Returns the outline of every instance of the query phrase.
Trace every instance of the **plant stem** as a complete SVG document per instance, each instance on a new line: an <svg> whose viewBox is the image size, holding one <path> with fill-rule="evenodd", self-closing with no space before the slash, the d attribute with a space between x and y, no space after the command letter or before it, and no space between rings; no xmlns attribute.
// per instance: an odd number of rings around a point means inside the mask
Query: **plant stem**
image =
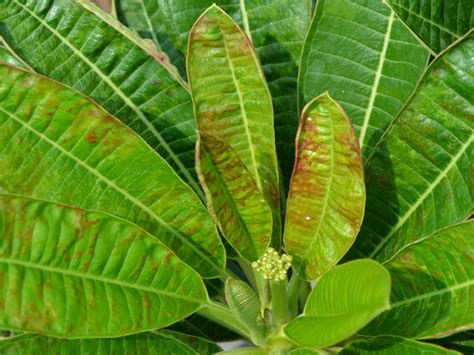
<svg viewBox="0 0 474 355"><path fill-rule="evenodd" d="M255 291L258 291L258 288L254 272L250 262L244 259L239 257L236 261L242 270L248 280Z"/></svg>
<svg viewBox="0 0 474 355"><path fill-rule="evenodd" d="M300 290L304 282L303 278L302 278L295 272L294 272L289 282L288 287L288 304L290 311L291 317L293 318L297 316L299 312L298 301Z"/></svg>
<svg viewBox="0 0 474 355"><path fill-rule="evenodd" d="M287 293L287 281L274 281L270 281L272 318L275 325L280 326L286 323L290 320L290 315L288 306Z"/></svg>
<svg viewBox="0 0 474 355"><path fill-rule="evenodd" d="M308 297L311 292L312 289L310 283L306 282L304 282L301 286L299 292L299 302L302 308L304 308L305 305Z"/></svg>
<svg viewBox="0 0 474 355"><path fill-rule="evenodd" d="M238 333L248 339L251 339L251 336L247 329L231 312L225 305L209 300L197 313L217 323Z"/></svg>

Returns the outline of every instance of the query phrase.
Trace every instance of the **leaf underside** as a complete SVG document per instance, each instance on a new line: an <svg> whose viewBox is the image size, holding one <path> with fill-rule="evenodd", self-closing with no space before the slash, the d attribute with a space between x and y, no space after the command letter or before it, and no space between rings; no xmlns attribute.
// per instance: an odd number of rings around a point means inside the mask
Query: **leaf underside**
<svg viewBox="0 0 474 355"><path fill-rule="evenodd" d="M341 104L351 120L357 133L364 158L369 156L395 116L409 97L425 69L429 54L389 8L379 0L320 0L317 5L315 16L306 40L303 52L299 77L299 89L302 105L327 90L332 97Z"/></svg>
<svg viewBox="0 0 474 355"><path fill-rule="evenodd" d="M443 337L462 330L474 328L474 268L472 267L474 258L474 221L470 220L448 228L429 237L421 242L408 247L385 265L391 273L393 281L391 301L391 309L382 315L361 332L364 334L392 334L415 338Z"/></svg>
<svg viewBox="0 0 474 355"><path fill-rule="evenodd" d="M163 244L134 225L106 214L67 207L53 203L14 196L0 195L0 311L0 329L6 329L46 334L63 337L88 337L119 336L163 327L182 319L197 310L207 299L204 285L198 274L181 261Z"/></svg>
<svg viewBox="0 0 474 355"><path fill-rule="evenodd" d="M215 224L196 195L176 174L166 162L133 132L107 113L75 91L42 77L2 64L0 68L0 141L2 145L0 153L0 188L6 191L89 209L107 212L135 223L162 241L183 260L206 277L213 277L222 273L225 252L216 231Z"/></svg>
<svg viewBox="0 0 474 355"><path fill-rule="evenodd" d="M448 226L466 219L473 211L472 192L472 178L474 111L474 34L472 33L451 47L432 63L413 96L399 115L371 158L366 164L365 175L367 198L365 217L360 234L349 255L354 258L368 257L383 261L388 259L405 246Z"/></svg>
<svg viewBox="0 0 474 355"><path fill-rule="evenodd" d="M315 279L337 263L344 255L353 243L362 222L365 199L363 171L359 146L352 125L340 106L326 93L311 101L303 110L297 141L297 156L288 198L284 240L287 252L293 256L296 269L307 279Z"/></svg>

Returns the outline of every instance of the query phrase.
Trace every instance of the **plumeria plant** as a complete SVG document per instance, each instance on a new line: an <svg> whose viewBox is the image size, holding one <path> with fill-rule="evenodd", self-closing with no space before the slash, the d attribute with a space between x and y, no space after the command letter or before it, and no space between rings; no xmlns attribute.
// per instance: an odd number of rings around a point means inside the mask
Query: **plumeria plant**
<svg viewBox="0 0 474 355"><path fill-rule="evenodd" d="M473 352L474 306L474 244L472 168L474 111L474 13L472 1L361 0L220 0L116 0L108 14L88 0L0 0L0 307L0 354L210 354L220 352L232 354L452 354ZM230 351L228 340L241 340Z"/></svg>

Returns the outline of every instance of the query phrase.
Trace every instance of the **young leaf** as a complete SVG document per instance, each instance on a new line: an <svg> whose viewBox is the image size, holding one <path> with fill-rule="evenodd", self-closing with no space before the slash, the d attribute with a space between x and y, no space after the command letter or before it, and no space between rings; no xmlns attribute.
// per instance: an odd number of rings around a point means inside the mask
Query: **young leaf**
<svg viewBox="0 0 474 355"><path fill-rule="evenodd" d="M450 354L454 355L460 353L446 349L436 345L420 342L405 338L395 336L385 335L386 336L381 336L353 342L342 349L339 353L341 355L391 355L397 354L422 355L446 355Z"/></svg>
<svg viewBox="0 0 474 355"><path fill-rule="evenodd" d="M182 319L197 310L208 299L204 285L198 274L179 259L165 246L155 238L130 223L103 213L87 211L42 201L8 195L0 195L0 291L0 328L45 334L62 337L102 337L119 336L163 327Z"/></svg>
<svg viewBox="0 0 474 355"><path fill-rule="evenodd" d="M7 355L53 354L58 355L68 355L73 354L77 355L100 354L149 354L172 355L176 354L191 355L199 354L180 341L161 334L161 332L142 333L121 338L105 339L75 339L73 340L53 338L36 335L23 335L0 341L0 353Z"/></svg>
<svg viewBox="0 0 474 355"><path fill-rule="evenodd" d="M0 7L0 34L16 53L36 71L75 88L94 100L135 131L146 141L200 194L200 189L194 170L195 125L190 97L176 70L161 53L121 25L117 20L100 10L88 0L64 1L37 0L37 1L11 0Z"/></svg>
<svg viewBox="0 0 474 355"><path fill-rule="evenodd" d="M473 32L451 47L432 63L406 107L401 112L373 155L366 163L365 175L367 194L367 205L364 222L360 235L351 251L351 257L370 257L382 261L388 259L405 246L448 226L466 219L473 211L472 192L472 149L474 121L473 117L474 63L474 33Z"/></svg>
<svg viewBox="0 0 474 355"><path fill-rule="evenodd" d="M474 27L474 3L470 0L431 1L427 2L419 0L384 0L416 35L433 51L437 53L443 50Z"/></svg>
<svg viewBox="0 0 474 355"><path fill-rule="evenodd" d="M236 316L255 338L253 342L262 340L264 336L263 332L262 321L259 322L261 309L261 304L259 299L250 286L241 280L233 279L227 279L225 287L225 294L227 303L232 312Z"/></svg>
<svg viewBox="0 0 474 355"><path fill-rule="evenodd" d="M217 138L200 132L196 149L196 169L206 196L208 207L215 218L223 234L235 250L243 257L251 261L256 260L263 255L271 240L272 232L272 213L261 192L256 185L249 172L236 153L228 144Z"/></svg>
<svg viewBox="0 0 474 355"><path fill-rule="evenodd" d="M474 270L473 266L474 250L474 221L471 220L446 229L433 235L418 243L408 247L386 265L392 276L393 282L390 311L383 314L364 330L362 334L394 334L413 338L444 337L464 329L471 329L474 325Z"/></svg>
<svg viewBox="0 0 474 355"><path fill-rule="evenodd" d="M182 55L186 53L188 34L194 22L208 7L215 3L225 11L243 28L255 47L258 55L273 98L276 144L285 191L288 186L294 159L294 140L298 124L297 93L297 77L303 44L311 18L311 0L197 0L184 2L177 0L120 0L119 5L119 16L126 25L136 30L144 37L152 39L171 59L178 67L182 66Z"/></svg>
<svg viewBox="0 0 474 355"><path fill-rule="evenodd" d="M213 221L195 194L176 174L167 163L142 140L117 120L75 91L42 77L2 64L0 68L0 140L2 147L0 154L0 188L6 191L53 201L83 208L103 211L127 219L143 228L169 246L179 257L206 277L216 276L223 272L225 253Z"/></svg>
<svg viewBox="0 0 474 355"><path fill-rule="evenodd" d="M331 96L340 103L350 118L358 134L363 157L367 158L387 127L409 97L425 69L429 54L381 0L320 0L317 4L316 12L303 51L299 82L300 98L304 103L327 90Z"/></svg>
<svg viewBox="0 0 474 355"><path fill-rule="evenodd" d="M289 192L284 240L287 252L293 256L295 268L307 279L315 279L338 262L352 245L362 222L365 199L363 171L358 142L350 122L342 109L328 94L324 93L310 102L303 110L297 141L297 157Z"/></svg>
<svg viewBox="0 0 474 355"><path fill-rule="evenodd" d="M199 131L219 138L232 148L246 167L267 202L271 206L273 214L273 229L274 243L279 244L280 223L279 208L279 187L273 123L273 115L271 99L261 68L251 43L234 21L217 6L213 5L197 20L190 34L187 63L188 73Z"/></svg>
<svg viewBox="0 0 474 355"><path fill-rule="evenodd" d="M316 284L309 297L303 315L290 322L285 329L286 335L293 341L300 345L312 348L324 348L335 344L351 336L364 326L380 313L389 308L390 284L390 274L381 264L369 259L362 259L340 265L324 274Z"/></svg>

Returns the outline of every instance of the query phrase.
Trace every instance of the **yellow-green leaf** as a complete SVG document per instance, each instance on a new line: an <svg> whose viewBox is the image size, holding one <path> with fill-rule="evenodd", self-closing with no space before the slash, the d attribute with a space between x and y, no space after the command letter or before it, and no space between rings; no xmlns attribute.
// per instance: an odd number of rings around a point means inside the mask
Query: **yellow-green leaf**
<svg viewBox="0 0 474 355"><path fill-rule="evenodd" d="M365 202L365 191L360 149L353 127L342 108L326 93L310 101L303 111L297 141L297 157L291 183L287 206L285 233L285 245L288 253L293 256L295 268L307 279L315 279L338 262L343 257L354 241L362 221Z"/></svg>

